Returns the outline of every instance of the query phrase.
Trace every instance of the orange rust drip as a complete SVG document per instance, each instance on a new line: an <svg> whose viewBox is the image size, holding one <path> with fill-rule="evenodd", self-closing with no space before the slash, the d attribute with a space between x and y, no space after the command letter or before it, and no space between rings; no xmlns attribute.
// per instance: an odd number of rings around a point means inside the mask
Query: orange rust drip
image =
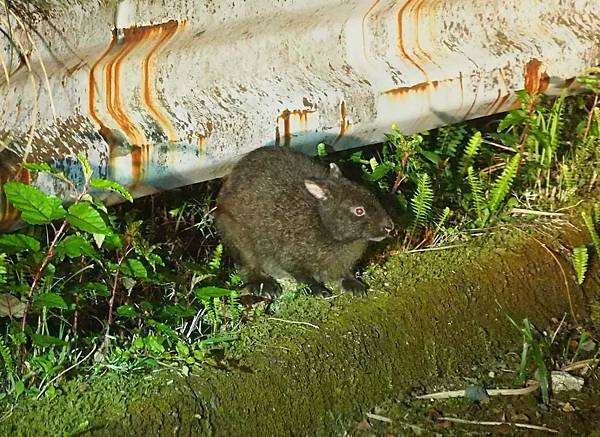
<svg viewBox="0 0 600 437"><path fill-rule="evenodd" d="M442 80L435 80L426 82L422 82L409 87L401 87L388 90L383 93L387 95L399 96L413 91L418 92L423 92L427 90L431 87L437 88L437 87L442 84L451 82L457 79L446 79ZM462 74L460 80L462 90Z"/></svg>
<svg viewBox="0 0 600 437"><path fill-rule="evenodd" d="M203 154L206 150L205 144L206 140L206 135L200 134L197 135L198 139L198 151Z"/></svg>
<svg viewBox="0 0 600 437"><path fill-rule="evenodd" d="M527 63L524 70L525 80L525 90L531 94L535 94L543 92L549 87L549 77L546 72L546 68L540 60L534 58Z"/></svg>
<svg viewBox="0 0 600 437"><path fill-rule="evenodd" d="M139 39L145 39L158 36L159 40L152 48L144 58L142 66L142 75L143 95L144 101L148 109L152 114L156 122L165 130L167 137L170 142L177 142L176 130L168 119L159 109L154 102L151 90L152 84L150 68L157 52L162 47L174 36L178 29L179 23L175 20L168 21L170 22L155 26L149 26L135 29L135 31L140 33ZM129 31L134 31L134 28Z"/></svg>
<svg viewBox="0 0 600 437"><path fill-rule="evenodd" d="M106 104L108 112L119 125L121 129L129 138L132 145L140 145L146 143L146 138L125 113L122 106L120 87L120 74L122 61L134 50L139 41L135 38L130 37L126 37L115 55L107 64L105 68L105 75L107 94Z"/></svg>
<svg viewBox="0 0 600 437"><path fill-rule="evenodd" d="M409 55L404 46L403 39L404 41L404 29L403 20L405 11L413 2L413 0L408 0L401 8L398 13L397 19L398 31L398 47L405 59L406 59L410 62L427 77L427 75L424 69L418 65L418 63Z"/></svg>
<svg viewBox="0 0 600 437"><path fill-rule="evenodd" d="M97 87L96 83L95 74L97 67L112 50L116 42L116 37L114 34L112 40L107 48L92 66L90 72L88 82L88 107L90 115L100 128L100 131L110 131L104 122L101 120L96 112L95 106L96 92Z"/></svg>
<svg viewBox="0 0 600 437"><path fill-rule="evenodd" d="M308 114L315 112L315 110L307 109L303 109L291 110L285 109L277 118L277 122L275 136L275 145L280 145L280 139L279 120L283 120L284 134L284 146L289 146L291 142L291 126L290 119L292 116L296 116L306 129L308 124Z"/></svg>
<svg viewBox="0 0 600 437"><path fill-rule="evenodd" d="M416 23L416 30L417 28L416 37L416 46L420 54L424 57L429 61L433 63L433 61L431 57L423 50L420 44L418 29L420 28L420 15L424 0L421 0L417 2L415 15ZM416 56L419 56L418 52Z"/></svg>
<svg viewBox="0 0 600 437"><path fill-rule="evenodd" d="M340 131L338 135L333 144L337 143L346 133L348 128L350 125L350 123L347 117L347 111L345 101L342 100L340 106Z"/></svg>
<svg viewBox="0 0 600 437"><path fill-rule="evenodd" d="M369 57L367 53L365 35L365 26L366 20L371 13L372 11L377 5L380 1L381 0L376 0L370 7L364 16L363 16L361 25L362 39L363 50L364 58L368 60Z"/></svg>
<svg viewBox="0 0 600 437"><path fill-rule="evenodd" d="M131 149L131 167L132 173L134 177L134 181L137 182L140 180L143 172L142 164L144 160L144 153L143 146L133 146Z"/></svg>
<svg viewBox="0 0 600 437"><path fill-rule="evenodd" d="M282 113L282 117L284 124L284 144L285 146L289 146L291 141L290 122L290 111L287 110Z"/></svg>

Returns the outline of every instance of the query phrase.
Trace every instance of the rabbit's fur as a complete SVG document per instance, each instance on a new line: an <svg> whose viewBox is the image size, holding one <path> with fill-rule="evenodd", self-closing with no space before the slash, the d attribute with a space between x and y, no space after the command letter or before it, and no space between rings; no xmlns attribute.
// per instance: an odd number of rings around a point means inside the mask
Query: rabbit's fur
<svg viewBox="0 0 600 437"><path fill-rule="evenodd" d="M314 293L329 293L323 282L341 280L343 289L355 292L364 292L365 286L353 276L352 269L364 252L369 241L381 241L394 227L388 215L369 191L343 177L338 167L332 163L329 168L304 155L284 148L264 147L252 151L239 161L225 180L217 198L216 225L225 246L242 266L241 272L244 280L263 294L276 295L282 290L273 279L289 276L308 284Z"/></svg>

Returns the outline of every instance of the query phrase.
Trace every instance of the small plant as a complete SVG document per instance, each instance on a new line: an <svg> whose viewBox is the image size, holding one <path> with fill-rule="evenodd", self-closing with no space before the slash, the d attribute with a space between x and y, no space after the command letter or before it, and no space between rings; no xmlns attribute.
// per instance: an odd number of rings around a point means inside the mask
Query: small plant
<svg viewBox="0 0 600 437"><path fill-rule="evenodd" d="M519 377L521 383L525 383L527 379L527 367L531 356L537 369L540 383L540 390L542 395L542 399L545 404L549 404L550 374L544 360L545 342L540 336L533 325L527 319L523 319L522 324L518 325L512 318L508 317L513 326L520 331L523 337L523 345L520 365L518 373Z"/></svg>
<svg viewBox="0 0 600 437"><path fill-rule="evenodd" d="M575 270L578 284L581 285L584 281L587 270L588 264L588 254L587 247L583 246L578 246L573 249L572 259L574 268Z"/></svg>
<svg viewBox="0 0 600 437"><path fill-rule="evenodd" d="M36 187L10 181L3 186L4 194L29 226L20 232L0 235L0 321L4 330L0 338L0 372L5 376L0 384L0 389L15 396L24 394L53 396L56 376L94 356L93 373L104 368L129 371L156 366L158 362L173 361L186 367L202 363L207 351L235 338L230 333L245 316L235 289L241 282L229 274L230 289L207 297L207 287L223 282L222 246L218 245L205 265L191 265L177 275L171 274L159 252L162 247L145 239L146 224L127 213L122 223L94 197L97 191L111 190L131 201L131 195L117 183L93 177L91 167L84 156L79 156L84 179L78 184L47 164L25 164L25 168L32 172L45 172L65 184L74 193L69 206L65 207L57 197L45 194Z"/></svg>
<svg viewBox="0 0 600 437"><path fill-rule="evenodd" d="M422 173L419 178L414 196L411 200L411 206L413 213L413 221L411 227L411 233L424 226L429 218L433 201L433 192L430 179L427 173Z"/></svg>

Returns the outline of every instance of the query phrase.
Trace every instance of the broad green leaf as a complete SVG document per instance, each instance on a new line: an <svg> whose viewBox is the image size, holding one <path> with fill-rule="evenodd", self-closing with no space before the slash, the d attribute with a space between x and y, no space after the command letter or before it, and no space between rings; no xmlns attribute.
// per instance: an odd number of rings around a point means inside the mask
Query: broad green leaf
<svg viewBox="0 0 600 437"><path fill-rule="evenodd" d="M376 166L373 170L371 174L365 174L366 179L370 181L375 182L381 179L389 173L395 166L390 162L385 162Z"/></svg>
<svg viewBox="0 0 600 437"><path fill-rule="evenodd" d="M93 234L110 234L111 232L99 212L89 203L85 202L77 203L70 206L68 210L67 221L74 227L85 232Z"/></svg>
<svg viewBox="0 0 600 437"><path fill-rule="evenodd" d="M25 306L25 303L21 302L18 298L10 294L0 294L0 317L22 318Z"/></svg>
<svg viewBox="0 0 600 437"><path fill-rule="evenodd" d="M131 194L123 186L116 182L108 180L97 178L92 178L90 181L90 185L92 188L104 190L109 190L117 193L130 202L133 202L133 198Z"/></svg>
<svg viewBox="0 0 600 437"><path fill-rule="evenodd" d="M23 381L19 381L15 384L14 393L15 391L15 396L18 397L25 392L25 385Z"/></svg>
<svg viewBox="0 0 600 437"><path fill-rule="evenodd" d="M65 217L65 211L59 198L55 196L44 194L41 190L36 187L18 182L8 182L2 187L7 198L12 205L21 212L21 218L26 222L30 224L39 225L47 224L55 220Z"/></svg>
<svg viewBox="0 0 600 437"><path fill-rule="evenodd" d="M0 249L6 252L11 253L18 253L23 251L30 250L37 253L40 249L40 242L34 238L23 234L5 234L0 236Z"/></svg>
<svg viewBox="0 0 600 437"><path fill-rule="evenodd" d="M211 286L203 287L194 291L195 295L200 299L205 299L218 297L229 296L235 292L232 290Z"/></svg>
<svg viewBox="0 0 600 437"><path fill-rule="evenodd" d="M182 357L188 357L189 355L189 347L184 343L180 341L178 341L176 346L176 350L179 356Z"/></svg>
<svg viewBox="0 0 600 437"><path fill-rule="evenodd" d="M123 243L121 237L116 234L112 233L107 235L102 244L102 245L105 249L112 250L120 249L123 247Z"/></svg>
<svg viewBox="0 0 600 437"><path fill-rule="evenodd" d="M147 271L146 269L140 260L133 258L128 258L125 262L121 264L121 271L123 274L137 278L147 278Z"/></svg>
<svg viewBox="0 0 600 437"><path fill-rule="evenodd" d="M149 321L148 319L148 325L154 327L157 331L165 334L174 339L178 339L179 338L176 332L171 328L165 324L161 322L158 322L154 320L150 319Z"/></svg>
<svg viewBox="0 0 600 437"><path fill-rule="evenodd" d="M158 337L154 336L147 336L145 339L145 343L147 350L148 350L157 354L161 354L165 352L165 348L164 347L161 343Z"/></svg>
<svg viewBox="0 0 600 437"><path fill-rule="evenodd" d="M118 316L125 317L134 317L138 314L137 313L136 309L131 305L130 304L126 304L126 305L119 306L116 311Z"/></svg>
<svg viewBox="0 0 600 437"><path fill-rule="evenodd" d="M49 309L51 308L68 309L67 305L63 298L59 295L55 293L43 293L35 296L34 303L34 307L40 308L45 307Z"/></svg>
<svg viewBox="0 0 600 437"><path fill-rule="evenodd" d="M87 282L82 288L82 290L91 294L95 296L106 297L110 296L110 292L108 287L106 284L98 282Z"/></svg>
<svg viewBox="0 0 600 437"><path fill-rule="evenodd" d="M69 235L57 245L56 253L59 258L64 258L64 256L71 258L78 258L85 255L96 259L97 255L91 244L83 236L77 235Z"/></svg>
<svg viewBox="0 0 600 437"><path fill-rule="evenodd" d="M62 346L67 345L65 341L59 338L47 335L43 335L37 334L32 333L31 336L32 340L35 345L40 347L57 346Z"/></svg>
<svg viewBox="0 0 600 437"><path fill-rule="evenodd" d="M423 150L420 153L426 158L433 163L437 165L441 162L440 156L436 153L431 151Z"/></svg>
<svg viewBox="0 0 600 437"><path fill-rule="evenodd" d="M82 166L82 170L86 181L89 180L93 173L93 171L90 164L88 160L84 155L80 154L79 153L78 158Z"/></svg>
<svg viewBox="0 0 600 437"><path fill-rule="evenodd" d="M139 337L138 337L133 341L132 346L133 348L138 349L143 349L144 347L144 342L143 338Z"/></svg>
<svg viewBox="0 0 600 437"><path fill-rule="evenodd" d="M53 168L49 164L44 162L45 163L26 163L22 164L22 167L32 171L40 172L44 172L49 174L58 179L70 184L74 184L64 173Z"/></svg>

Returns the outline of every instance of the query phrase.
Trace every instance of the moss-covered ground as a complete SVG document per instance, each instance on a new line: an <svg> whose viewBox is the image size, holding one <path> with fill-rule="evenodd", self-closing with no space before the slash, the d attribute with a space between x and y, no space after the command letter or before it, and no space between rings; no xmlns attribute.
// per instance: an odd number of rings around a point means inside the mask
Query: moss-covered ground
<svg viewBox="0 0 600 437"><path fill-rule="evenodd" d="M464 387L466 381L478 381L489 386L514 382L514 373L508 379L502 375L515 370L522 345L521 334L511 325L507 316L519 321L527 316L538 328L550 330L564 314L581 322L587 319L590 306L600 294L599 265L592 265L584 288L577 286L566 250L586 238L584 233L554 226L553 231L503 230L452 249L406 254L389 254L383 263L369 268L365 276L371 291L367 297L336 296L328 299L297 296L280 301L274 317L265 316L244 327L238 340L227 349L219 367L209 366L186 377L168 370L146 375L109 375L85 383L73 381L64 385L61 394L52 399L25 400L7 408L0 424L0 435L30 436L51 435L228 435L258 436L364 434L411 433L425 428L429 432L493 431L479 428L443 428L428 419L429 402L413 400L413 394ZM526 417L532 423L548 423L548 417L557 417L551 423L567 435L592 429L600 416L599 409L587 411L593 419L578 426L573 414L560 410L559 404L552 404L549 412L536 416L537 398L531 395L510 402L523 402L535 410ZM434 405L450 413L500 418L502 411L520 410L500 399L483 406L453 400ZM598 384L592 381L580 396L585 404L599 405ZM393 422L364 421L369 411L389 417Z"/></svg>

